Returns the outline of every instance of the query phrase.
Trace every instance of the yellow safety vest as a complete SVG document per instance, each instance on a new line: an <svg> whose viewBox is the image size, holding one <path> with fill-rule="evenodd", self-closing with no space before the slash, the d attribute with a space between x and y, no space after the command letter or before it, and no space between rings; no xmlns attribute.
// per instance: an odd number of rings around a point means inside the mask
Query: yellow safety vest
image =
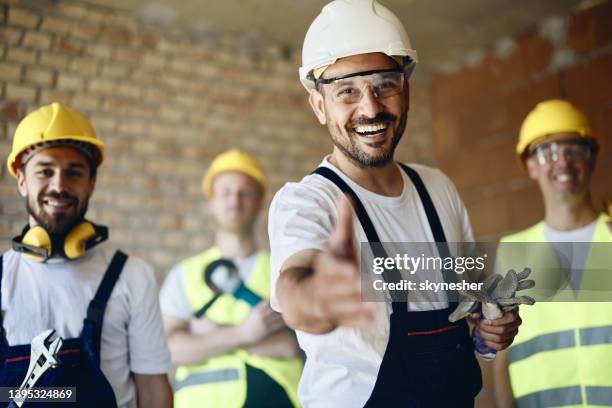
<svg viewBox="0 0 612 408"><path fill-rule="evenodd" d="M541 301L532 306L521 307L520 312L523 322L513 343L508 350L508 369L513 393L518 407L581 407L612 406L612 302L567 301L567 290L560 297L551 296L550 301ZM601 250L595 252L592 246L588 255L580 287L593 288L599 282L609 289L612 281L612 253L603 254ZM532 253L528 260L504 258L503 246L498 253L498 259L504 271L510 268L521 270L525 266L531 266L538 286L538 268L559 268L553 250L541 250L549 245L532 245L538 248L537 254ZM501 242L546 243L543 221L530 228L503 238ZM612 233L608 225L612 218L603 214L598 218L592 242L612 243Z"/></svg>
<svg viewBox="0 0 612 408"><path fill-rule="evenodd" d="M239 348L231 352L211 358L198 365L179 366L176 371L174 385L175 392L174 399L175 408L194 407L209 407L238 408L243 406L247 397L246 364L262 370L283 388L294 405L299 406L297 395L297 387L303 366L301 358L273 358L255 355ZM193 311L197 311L215 295L203 280L203 272L206 266L221 257L219 250L214 247L202 253L186 260L181 263L185 293ZM222 325L235 325L241 323L251 311L249 305L228 295L223 295L207 310L206 317L215 323ZM263 299L269 299L269 254L260 250L254 269L245 285Z"/></svg>

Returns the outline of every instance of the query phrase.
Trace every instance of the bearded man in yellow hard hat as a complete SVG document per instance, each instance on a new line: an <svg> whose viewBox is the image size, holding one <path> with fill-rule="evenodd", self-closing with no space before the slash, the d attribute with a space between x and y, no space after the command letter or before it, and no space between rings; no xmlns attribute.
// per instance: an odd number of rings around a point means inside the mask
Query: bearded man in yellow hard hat
<svg viewBox="0 0 612 408"><path fill-rule="evenodd" d="M161 292L162 313L173 362L178 366L175 378L175 407L297 407L297 384L303 368L294 334L286 327L280 314L273 311L269 303L269 253L258 248L254 234L254 229L267 187L267 182L261 167L253 157L239 150L232 149L216 157L203 177L203 191L214 221L215 233L214 246L177 264L169 273Z"/></svg>
<svg viewBox="0 0 612 408"><path fill-rule="evenodd" d="M529 177L538 183L544 200L545 219L532 227L503 238L498 254L504 269L532 266L537 305L521 310L523 325L513 344L494 360L496 396L500 407L512 406L527 407L562 406L612 406L612 260L611 256L612 228L610 215L597 212L592 200L590 186L600 142L585 114L571 102L559 98L540 102L523 121L517 146L517 154ZM523 244L520 255L513 248ZM507 252L515 252L513 257L505 256ZM536 294L548 294L540 299Z"/></svg>
<svg viewBox="0 0 612 408"><path fill-rule="evenodd" d="M108 237L108 229L84 219L87 206L95 185L97 171L104 158L104 147L85 116L59 103L53 103L28 114L17 127L7 164L10 174L16 177L19 191L26 201L29 220L21 235L13 239L13 249L3 254L0 260L0 283L2 287L0 349L0 385L4 387L19 387L26 376L39 379L35 387L70 387L75 395L74 407L132 407L171 407L172 395L167 376L170 360L158 305L157 286L152 268L142 261L118 251L112 252L100 244ZM61 364L45 372L43 363L51 357L39 353L45 348ZM31 360L39 363L33 374L28 371Z"/></svg>

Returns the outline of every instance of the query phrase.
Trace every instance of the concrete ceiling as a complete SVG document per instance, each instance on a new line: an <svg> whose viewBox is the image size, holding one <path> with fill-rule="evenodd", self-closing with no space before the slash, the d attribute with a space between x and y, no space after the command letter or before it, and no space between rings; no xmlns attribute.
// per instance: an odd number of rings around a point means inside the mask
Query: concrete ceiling
<svg viewBox="0 0 612 408"><path fill-rule="evenodd" d="M380 0L383 4L393 10L404 23L419 54L422 66L435 71L448 70L459 61L471 58L492 47L503 39L513 37L535 27L550 17L566 15L582 1L575 0ZM301 53L301 44L308 27L327 0L96 0L87 0L88 2L128 10L144 21L163 26L170 30L177 27L185 28L195 36L207 41L223 33L232 33L242 37L246 46L256 47L269 41L288 47L293 52Z"/></svg>

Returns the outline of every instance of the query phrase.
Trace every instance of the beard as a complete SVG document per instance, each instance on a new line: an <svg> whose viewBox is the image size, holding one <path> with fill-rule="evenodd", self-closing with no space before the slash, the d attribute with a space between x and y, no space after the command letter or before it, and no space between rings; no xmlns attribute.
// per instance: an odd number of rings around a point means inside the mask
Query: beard
<svg viewBox="0 0 612 408"><path fill-rule="evenodd" d="M65 193L57 193L41 194L36 198L38 211L37 212L28 197L26 200L26 209L29 215L33 217L37 224L44 228L48 233L52 240L60 240L64 238L69 231L84 220L88 205L88 200L82 205L77 198ZM75 201L76 210L75 214L71 216L66 214L58 214L54 215L46 213L43 209L43 201L47 197L61 199L71 199Z"/></svg>
<svg viewBox="0 0 612 408"><path fill-rule="evenodd" d="M395 130L388 148L376 155L369 155L359 148L357 139L353 132L354 128L359 125L365 125L383 122L392 123L396 121L397 117L389 113L381 112L374 118L369 118L361 117L352 122L346 129L348 135L348 139L334 130L338 128L332 129L332 125L328 117L328 128L331 139L335 146L347 157L359 166L363 167L378 168L383 167L393 160L395 151L403 135L407 120L407 112L402 115L398 126ZM379 143L374 143L372 147L379 147Z"/></svg>

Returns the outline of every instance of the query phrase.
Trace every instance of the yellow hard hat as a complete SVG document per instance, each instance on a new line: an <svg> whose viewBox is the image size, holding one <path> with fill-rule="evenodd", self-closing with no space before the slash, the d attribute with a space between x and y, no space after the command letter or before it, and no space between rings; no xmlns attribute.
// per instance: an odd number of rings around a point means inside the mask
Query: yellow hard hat
<svg viewBox="0 0 612 408"><path fill-rule="evenodd" d="M582 138L589 139L599 145L599 138L593 133L591 125L585 114L578 108L570 102L562 99L551 99L539 103L526 117L521 127L518 143L516 149L518 155L523 157L527 150L533 143L560 133L569 133L574 132Z"/></svg>
<svg viewBox="0 0 612 408"><path fill-rule="evenodd" d="M13 140L12 150L7 161L7 166L10 173L16 178L16 171L22 164L20 156L25 152L39 145L43 146L47 143L64 141L71 142L75 147L91 145L91 158L96 166L100 165L104 158L104 144L97 137L88 119L83 115L57 102L44 106L26 116L17 126Z"/></svg>
<svg viewBox="0 0 612 408"><path fill-rule="evenodd" d="M218 155L213 161L203 178L203 191L206 197L210 198L212 195L212 187L214 178L222 172L231 171L236 171L241 172L254 179L260 186L264 193L267 189L267 181L262 169L256 159L250 155L237 149L232 149Z"/></svg>

